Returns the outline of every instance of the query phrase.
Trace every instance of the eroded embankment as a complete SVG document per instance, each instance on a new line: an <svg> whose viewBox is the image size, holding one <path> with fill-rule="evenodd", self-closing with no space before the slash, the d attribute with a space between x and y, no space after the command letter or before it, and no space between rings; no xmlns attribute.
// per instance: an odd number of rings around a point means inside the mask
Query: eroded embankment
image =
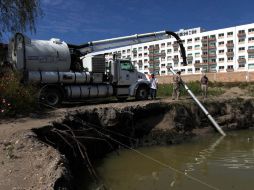
<svg viewBox="0 0 254 190"><path fill-rule="evenodd" d="M75 189L75 183L66 186L70 181L74 182L75 172L83 165L88 169L94 180L98 180L95 172L92 167L92 164L95 159L99 159L109 152L116 150L124 145L135 147L136 146L141 146L178 143L197 134L203 133L205 131L214 132L214 130L205 116L197 106L192 101L185 101L181 102L166 103L158 102L149 103L143 106L127 106L120 108L109 108L109 107L89 109L80 109L71 113L60 122L56 122L52 125L40 128L34 130L39 140L48 144L58 150L61 154L66 156L68 162L65 160L61 162L64 166L72 168L71 172L74 178L70 177L69 173L62 172L62 176L57 179L54 188L59 189L65 187L68 189ZM230 99L232 100L209 101L205 102L205 106L223 128L225 131L230 130L243 129L253 127L254 116L253 118L254 101L250 99Z"/></svg>

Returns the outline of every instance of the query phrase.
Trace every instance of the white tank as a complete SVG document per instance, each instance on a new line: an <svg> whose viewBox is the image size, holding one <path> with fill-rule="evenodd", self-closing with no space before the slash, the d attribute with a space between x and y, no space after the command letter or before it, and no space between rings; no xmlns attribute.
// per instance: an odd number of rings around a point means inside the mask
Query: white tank
<svg viewBox="0 0 254 190"><path fill-rule="evenodd" d="M22 70L25 68L29 71L57 71L62 72L70 70L71 59L69 49L66 43L59 40L60 39L42 40L31 40L27 37L21 34L16 34L9 45L9 51L10 61L18 70ZM25 59L24 57L25 54Z"/></svg>
<svg viewBox="0 0 254 190"><path fill-rule="evenodd" d="M28 74L28 81L34 83L55 83L74 84L79 84L90 83L91 79L91 76L89 72L61 72L43 71L29 71Z"/></svg>
<svg viewBox="0 0 254 190"><path fill-rule="evenodd" d="M101 97L105 97L112 96L113 94L113 88L111 85L107 84L102 84L98 85L78 85L66 86L65 89L67 92L67 97L71 99L74 98L78 99L80 98L84 98Z"/></svg>

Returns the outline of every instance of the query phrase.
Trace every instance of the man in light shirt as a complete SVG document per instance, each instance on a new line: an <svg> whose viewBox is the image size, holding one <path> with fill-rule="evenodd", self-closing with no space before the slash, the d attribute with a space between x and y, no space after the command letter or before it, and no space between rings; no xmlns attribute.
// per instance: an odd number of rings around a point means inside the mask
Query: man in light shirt
<svg viewBox="0 0 254 190"><path fill-rule="evenodd" d="M158 86L158 82L157 77L156 79L154 74L151 75L150 84L150 91L151 99L156 99L156 97Z"/></svg>

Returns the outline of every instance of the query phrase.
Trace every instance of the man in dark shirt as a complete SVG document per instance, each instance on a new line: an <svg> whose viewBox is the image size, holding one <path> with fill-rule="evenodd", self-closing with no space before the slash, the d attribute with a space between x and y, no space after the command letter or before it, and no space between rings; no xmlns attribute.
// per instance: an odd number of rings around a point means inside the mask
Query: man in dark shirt
<svg viewBox="0 0 254 190"><path fill-rule="evenodd" d="M202 77L200 83L201 81L201 86L202 94L203 98L207 98L207 94L208 84L208 78L205 73Z"/></svg>

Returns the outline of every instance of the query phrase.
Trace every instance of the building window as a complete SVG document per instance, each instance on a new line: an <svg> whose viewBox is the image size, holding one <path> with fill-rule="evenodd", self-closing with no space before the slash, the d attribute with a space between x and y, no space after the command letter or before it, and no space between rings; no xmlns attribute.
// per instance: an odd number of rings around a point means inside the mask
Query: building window
<svg viewBox="0 0 254 190"><path fill-rule="evenodd" d="M233 65L229 65L228 64L227 69L233 69Z"/></svg>
<svg viewBox="0 0 254 190"><path fill-rule="evenodd" d="M195 42L199 42L200 40L200 38L198 36L196 39L195 37Z"/></svg>
<svg viewBox="0 0 254 190"><path fill-rule="evenodd" d="M138 51L142 51L142 47L140 47L139 46Z"/></svg>
<svg viewBox="0 0 254 190"><path fill-rule="evenodd" d="M187 43L191 43L192 41L192 39L187 39Z"/></svg>
<svg viewBox="0 0 254 190"><path fill-rule="evenodd" d="M254 59L254 55L248 55L248 59Z"/></svg>
<svg viewBox="0 0 254 190"><path fill-rule="evenodd" d="M254 33L254 28L251 28L249 29L248 30L249 33Z"/></svg>
<svg viewBox="0 0 254 190"><path fill-rule="evenodd" d="M254 46L249 46L248 49L254 49Z"/></svg>
<svg viewBox="0 0 254 190"><path fill-rule="evenodd" d="M227 35L228 37L233 36L233 32L228 32Z"/></svg>
<svg viewBox="0 0 254 190"><path fill-rule="evenodd" d="M219 70L224 70L224 66L219 66Z"/></svg>
<svg viewBox="0 0 254 190"><path fill-rule="evenodd" d="M146 65L145 64L144 69L148 69L148 66Z"/></svg>
<svg viewBox="0 0 254 190"><path fill-rule="evenodd" d="M249 39L248 37L248 42L254 42L254 37L250 37Z"/></svg>
<svg viewBox="0 0 254 190"><path fill-rule="evenodd" d="M200 68L195 68L196 73L198 71L200 71Z"/></svg>
<svg viewBox="0 0 254 190"><path fill-rule="evenodd" d="M178 50L178 48L174 48L174 52L177 52Z"/></svg>
<svg viewBox="0 0 254 190"><path fill-rule="evenodd" d="M192 68L190 68L186 71L188 71L188 73L192 73Z"/></svg>
<svg viewBox="0 0 254 190"><path fill-rule="evenodd" d="M173 60L172 59L172 57L171 56L167 56L167 61Z"/></svg>
<svg viewBox="0 0 254 190"><path fill-rule="evenodd" d="M237 58L241 59L245 59L245 56L240 56Z"/></svg>
<svg viewBox="0 0 254 190"><path fill-rule="evenodd" d="M219 58L219 62L224 62L224 58Z"/></svg>
<svg viewBox="0 0 254 190"><path fill-rule="evenodd" d="M240 39L239 38L238 43L244 43L245 41L245 39Z"/></svg>
<svg viewBox="0 0 254 190"><path fill-rule="evenodd" d="M147 50L149 48L146 46L144 46L144 50Z"/></svg>
<svg viewBox="0 0 254 190"><path fill-rule="evenodd" d="M222 42L219 42L219 46L223 46L224 45L224 41L220 41Z"/></svg>
<svg viewBox="0 0 254 190"><path fill-rule="evenodd" d="M171 46L171 42L167 42L167 45L168 47Z"/></svg>
<svg viewBox="0 0 254 190"><path fill-rule="evenodd" d="M200 63L200 60L196 60L195 63Z"/></svg>
<svg viewBox="0 0 254 190"><path fill-rule="evenodd" d="M139 56L137 57L142 57L142 53L141 53L137 55Z"/></svg>
<svg viewBox="0 0 254 190"><path fill-rule="evenodd" d="M122 50L122 53L125 54L126 52L126 50Z"/></svg>
<svg viewBox="0 0 254 190"><path fill-rule="evenodd" d="M188 46L187 49L188 50L192 50L192 46Z"/></svg>
<svg viewBox="0 0 254 190"><path fill-rule="evenodd" d="M144 57L147 57L148 55L148 53L144 53Z"/></svg>
<svg viewBox="0 0 254 190"><path fill-rule="evenodd" d="M224 37L224 33L220 33L218 36L219 38L223 38Z"/></svg>
<svg viewBox="0 0 254 190"><path fill-rule="evenodd" d="M130 49L127 49L127 53L130 53Z"/></svg>
<svg viewBox="0 0 254 190"><path fill-rule="evenodd" d="M245 30L239 30L238 33L241 34L245 34Z"/></svg>
<svg viewBox="0 0 254 190"><path fill-rule="evenodd" d="M245 49L245 47L239 47L239 51L244 51Z"/></svg>
<svg viewBox="0 0 254 190"><path fill-rule="evenodd" d="M161 48L164 48L165 47L165 43L162 43L161 46Z"/></svg>
<svg viewBox="0 0 254 190"><path fill-rule="evenodd" d="M192 61L188 61L187 64L192 64Z"/></svg>
<svg viewBox="0 0 254 190"><path fill-rule="evenodd" d="M200 45L195 45L195 47L196 51L198 49L200 49Z"/></svg>
<svg viewBox="0 0 254 190"><path fill-rule="evenodd" d="M228 57L227 60L229 62L233 61L233 57Z"/></svg>
<svg viewBox="0 0 254 190"><path fill-rule="evenodd" d="M172 51L172 49L167 49L167 53L171 53Z"/></svg>
<svg viewBox="0 0 254 190"><path fill-rule="evenodd" d="M200 57L200 53L195 53L195 57Z"/></svg>
<svg viewBox="0 0 254 190"><path fill-rule="evenodd" d="M245 64L239 64L239 68L241 68L245 67Z"/></svg>
<svg viewBox="0 0 254 190"><path fill-rule="evenodd" d="M233 49L228 49L228 52L233 52Z"/></svg>
<svg viewBox="0 0 254 190"><path fill-rule="evenodd" d="M148 59L144 59L144 63L148 63Z"/></svg>

